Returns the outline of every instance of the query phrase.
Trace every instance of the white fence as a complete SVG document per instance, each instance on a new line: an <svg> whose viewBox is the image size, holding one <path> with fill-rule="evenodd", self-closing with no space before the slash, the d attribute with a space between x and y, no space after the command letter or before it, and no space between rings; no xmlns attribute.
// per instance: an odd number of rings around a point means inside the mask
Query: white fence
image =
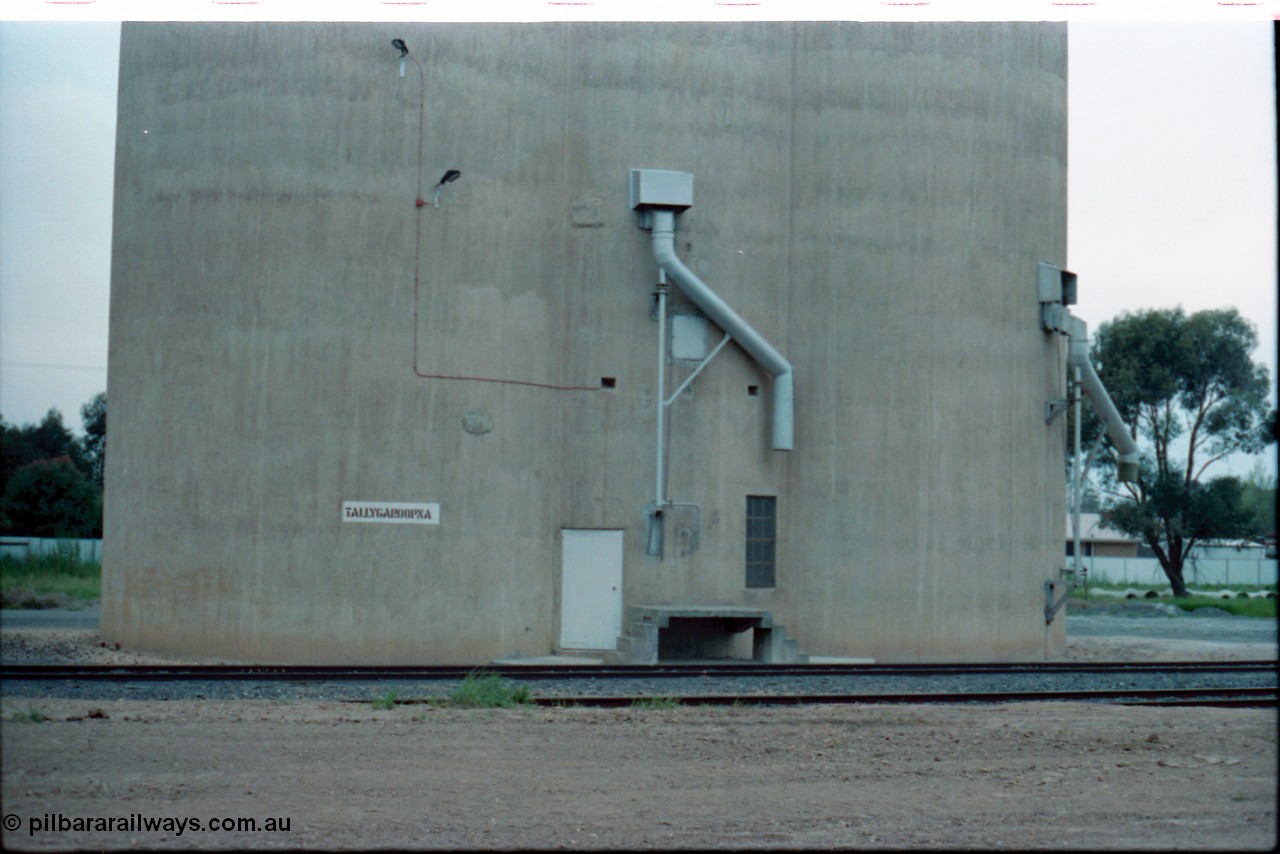
<svg viewBox="0 0 1280 854"><path fill-rule="evenodd" d="M49 553L57 553L60 549L77 550L82 561L101 561L102 547L102 539L65 539L12 536L2 536L0 540L0 556L11 556L20 559L29 556L37 556Z"/></svg>
<svg viewBox="0 0 1280 854"><path fill-rule="evenodd" d="M1277 559L1212 559L1196 558L1187 560L1184 565L1184 579L1187 584L1210 585L1240 584L1261 586L1277 584ZM1082 559L1091 581L1127 584L1167 584L1168 580L1156 558L1087 557ZM1067 562L1070 566L1072 559L1067 557Z"/></svg>
<svg viewBox="0 0 1280 854"><path fill-rule="evenodd" d="M1235 584L1264 586L1278 584L1277 559L1191 558L1184 564L1184 579L1188 584L1211 585ZM1167 580L1156 558L1131 558L1087 556L1082 559L1091 581L1124 584L1166 584ZM0 538L0 555L17 557L36 556L64 549L78 549L81 560L102 561L102 539L63 539L5 536ZM1067 566L1072 565L1072 558L1066 557Z"/></svg>

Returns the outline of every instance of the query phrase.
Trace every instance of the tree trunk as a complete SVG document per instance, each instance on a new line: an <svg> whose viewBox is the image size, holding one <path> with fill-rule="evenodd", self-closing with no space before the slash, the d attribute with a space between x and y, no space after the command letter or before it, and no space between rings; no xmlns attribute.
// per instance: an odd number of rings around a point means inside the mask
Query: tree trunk
<svg viewBox="0 0 1280 854"><path fill-rule="evenodd" d="M1148 535L1144 538L1155 554L1163 571L1170 583L1173 597L1184 597L1188 595L1183 575L1183 568L1185 557L1185 553L1181 546L1180 537L1177 541L1170 543L1168 549L1154 536Z"/></svg>
<svg viewBox="0 0 1280 854"><path fill-rule="evenodd" d="M1172 596L1177 597L1186 597L1188 594L1183 576L1182 560L1178 560L1177 565L1165 555L1160 555L1159 557L1162 568L1172 587Z"/></svg>
<svg viewBox="0 0 1280 854"><path fill-rule="evenodd" d="M1187 594L1187 584L1183 579L1183 568L1180 567L1176 568L1161 563L1162 570L1165 570L1165 574L1169 579L1169 583L1174 589L1174 593L1175 597L1182 598Z"/></svg>

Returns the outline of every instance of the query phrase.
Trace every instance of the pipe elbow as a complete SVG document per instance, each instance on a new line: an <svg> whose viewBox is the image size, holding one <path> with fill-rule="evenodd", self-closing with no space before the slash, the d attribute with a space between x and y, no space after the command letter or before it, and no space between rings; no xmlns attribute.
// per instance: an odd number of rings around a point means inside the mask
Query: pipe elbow
<svg viewBox="0 0 1280 854"><path fill-rule="evenodd" d="M653 240L652 245L655 262L665 269L670 265L683 266L675 254L674 249L674 239L672 231L662 235L656 228L653 232Z"/></svg>

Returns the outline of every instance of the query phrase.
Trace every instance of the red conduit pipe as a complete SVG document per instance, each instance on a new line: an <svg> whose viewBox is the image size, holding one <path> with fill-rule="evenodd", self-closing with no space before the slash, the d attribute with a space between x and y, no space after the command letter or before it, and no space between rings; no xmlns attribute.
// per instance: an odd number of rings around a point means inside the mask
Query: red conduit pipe
<svg viewBox="0 0 1280 854"><path fill-rule="evenodd" d="M418 363L418 312L420 301L420 287L422 215L426 203L423 194L425 119L425 76L422 66L412 54L405 53L418 69L420 81L419 118L419 136L415 206L416 210L415 241L413 334L413 370L416 377L428 379L452 380L506 384L565 391L599 391L603 386L561 385L522 380L427 373L420 370Z"/></svg>

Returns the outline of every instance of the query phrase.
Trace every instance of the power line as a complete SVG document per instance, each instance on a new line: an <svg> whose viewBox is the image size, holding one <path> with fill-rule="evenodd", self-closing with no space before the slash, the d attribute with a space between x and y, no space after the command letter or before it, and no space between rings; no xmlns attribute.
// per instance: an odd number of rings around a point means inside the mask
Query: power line
<svg viewBox="0 0 1280 854"><path fill-rule="evenodd" d="M108 369L104 367L71 365L7 361L0 361L0 366L11 367L80 371L101 372L105 373Z"/></svg>

